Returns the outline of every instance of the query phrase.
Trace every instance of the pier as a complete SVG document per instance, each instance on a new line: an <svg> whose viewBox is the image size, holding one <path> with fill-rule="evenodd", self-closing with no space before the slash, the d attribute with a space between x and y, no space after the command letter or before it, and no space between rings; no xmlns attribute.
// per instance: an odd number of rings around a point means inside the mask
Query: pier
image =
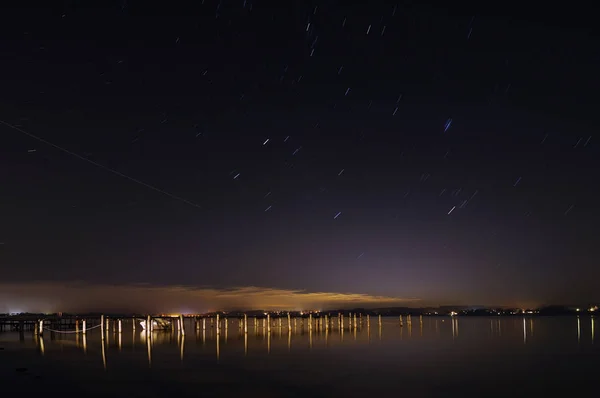
<svg viewBox="0 0 600 398"><path fill-rule="evenodd" d="M350 314L348 323L344 322L344 313L316 313L300 314L295 316L290 313L268 313L250 316L246 313L229 315L222 313L204 315L155 315L143 314L123 316L103 315L64 315L60 314L44 315L29 314L0 316L0 332L7 331L24 333L29 332L41 335L45 333L84 334L95 329L100 329L100 333L124 333L124 322L134 331L138 327L150 332L157 332L165 330L171 330L186 335L186 330L195 331L214 329L219 334L228 331L229 327L235 327L242 333L247 333L264 329L267 333L297 330L319 331L326 330L344 330L351 331L364 325L371 327L368 314L364 323L362 314ZM376 326L381 327L381 315Z"/></svg>

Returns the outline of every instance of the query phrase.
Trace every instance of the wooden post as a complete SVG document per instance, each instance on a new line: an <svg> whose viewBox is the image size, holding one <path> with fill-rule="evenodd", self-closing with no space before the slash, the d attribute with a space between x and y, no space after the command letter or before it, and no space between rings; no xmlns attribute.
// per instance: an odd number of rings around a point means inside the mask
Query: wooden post
<svg viewBox="0 0 600 398"><path fill-rule="evenodd" d="M180 329L182 337L185 334L184 318L183 314L180 314Z"/></svg>
<svg viewBox="0 0 600 398"><path fill-rule="evenodd" d="M287 316L288 324L288 331L290 331L290 333L292 329L291 322L291 316L289 312L288 312Z"/></svg>
<svg viewBox="0 0 600 398"><path fill-rule="evenodd" d="M206 329L206 318L203 317L202 320L202 330L205 331Z"/></svg>
<svg viewBox="0 0 600 398"><path fill-rule="evenodd" d="M105 328L104 324L105 322L104 315L101 315L100 324L101 335L102 341L104 338L104 332Z"/></svg>
<svg viewBox="0 0 600 398"><path fill-rule="evenodd" d="M122 321L120 318L118 321L118 333L121 334L122 332Z"/></svg>
<svg viewBox="0 0 600 398"><path fill-rule="evenodd" d="M219 333L219 314L216 314L216 322L215 320L216 327L216 331L218 335Z"/></svg>
<svg viewBox="0 0 600 398"><path fill-rule="evenodd" d="M278 326L280 330L282 327L282 319L280 315L278 318Z"/></svg>
<svg viewBox="0 0 600 398"><path fill-rule="evenodd" d="M132 319L132 329L134 333L136 329L136 319L134 316Z"/></svg>
<svg viewBox="0 0 600 398"><path fill-rule="evenodd" d="M76 333L79 333L79 322L78 318L75 322L75 327Z"/></svg>
<svg viewBox="0 0 600 398"><path fill-rule="evenodd" d="M378 323L381 327L382 322L382 318L380 313L378 316Z"/></svg>
<svg viewBox="0 0 600 398"><path fill-rule="evenodd" d="M82 332L85 336L86 332L86 321L84 318L82 321Z"/></svg>
<svg viewBox="0 0 600 398"><path fill-rule="evenodd" d="M41 337L43 334L43 325L44 321L43 320L39 320L38 331L38 333Z"/></svg>
<svg viewBox="0 0 600 398"><path fill-rule="evenodd" d="M247 333L248 331L247 318L247 314L244 314L244 333ZM246 341L247 343L247 340Z"/></svg>
<svg viewBox="0 0 600 398"><path fill-rule="evenodd" d="M312 330L312 313L310 313L309 316L309 330Z"/></svg>
<svg viewBox="0 0 600 398"><path fill-rule="evenodd" d="M152 319L150 315L147 316L146 325L146 332L148 337L152 336L151 335L152 329Z"/></svg>
<svg viewBox="0 0 600 398"><path fill-rule="evenodd" d="M268 328L267 330L270 335L271 330L270 315L271 314L267 314L267 328Z"/></svg>
<svg viewBox="0 0 600 398"><path fill-rule="evenodd" d="M403 325L403 319L401 314L399 317L400 326L402 327Z"/></svg>

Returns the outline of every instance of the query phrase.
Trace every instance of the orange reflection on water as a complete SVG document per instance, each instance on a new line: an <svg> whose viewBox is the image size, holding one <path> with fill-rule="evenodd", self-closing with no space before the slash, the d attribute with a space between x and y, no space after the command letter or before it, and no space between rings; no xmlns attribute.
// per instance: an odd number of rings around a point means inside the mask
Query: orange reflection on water
<svg viewBox="0 0 600 398"><path fill-rule="evenodd" d="M42 335L39 335L40 352L42 356L46 353L45 352L44 339Z"/></svg>
<svg viewBox="0 0 600 398"><path fill-rule="evenodd" d="M216 341L216 358L218 362L220 358L220 338L219 334L217 334Z"/></svg>
<svg viewBox="0 0 600 398"><path fill-rule="evenodd" d="M106 370L107 366L106 355L106 350L105 345L107 344L107 340L109 339L102 339L101 344L102 359L103 363L104 370Z"/></svg>
<svg viewBox="0 0 600 398"><path fill-rule="evenodd" d="M183 335L182 333L179 339L180 351L180 358L181 362L183 362L184 356L185 336L184 333Z"/></svg>
<svg viewBox="0 0 600 398"><path fill-rule="evenodd" d="M151 351L152 349L152 345L149 331L144 331L142 335L146 335L147 333L146 340L147 354L149 368L150 367L152 366L152 355Z"/></svg>

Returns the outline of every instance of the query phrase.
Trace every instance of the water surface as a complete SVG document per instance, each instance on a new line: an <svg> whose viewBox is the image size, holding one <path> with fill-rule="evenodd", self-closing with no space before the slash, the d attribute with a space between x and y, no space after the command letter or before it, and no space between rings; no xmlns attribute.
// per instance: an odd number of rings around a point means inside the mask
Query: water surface
<svg viewBox="0 0 600 398"><path fill-rule="evenodd" d="M227 329L222 328L217 338L216 330L207 324L206 330L196 330L192 320L186 320L185 336L178 332L154 332L150 339L138 326L134 332L131 320L124 320L121 333L111 327L102 340L100 329L95 329L84 335L45 332L42 337L29 333L4 332L0 336L0 381L26 396L34 393L51 394L55 391L79 396L126 397L168 397L225 396L296 397L398 395L417 397L450 396L538 396L545 393L588 394L596 390L600 364L600 350L594 334L598 323L593 317L541 317L531 318L509 317L423 317L423 322L414 316L411 324L404 321L402 328L398 319L384 318L380 327L377 320L340 331L337 326L326 331L297 326L290 332L284 319L281 329L275 321L269 333L260 323L256 329L250 321L247 334L238 327L237 320L229 320Z"/></svg>

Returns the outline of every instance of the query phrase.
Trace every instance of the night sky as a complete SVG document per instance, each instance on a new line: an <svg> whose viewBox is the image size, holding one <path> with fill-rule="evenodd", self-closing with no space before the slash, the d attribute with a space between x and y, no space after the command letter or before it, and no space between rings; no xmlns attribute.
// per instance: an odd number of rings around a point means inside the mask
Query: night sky
<svg viewBox="0 0 600 398"><path fill-rule="evenodd" d="M570 304L598 300L600 246L598 242L600 163L596 116L600 66L599 40L585 25L548 17L506 12L502 17L475 10L448 10L433 3L413 5L376 1L349 7L347 2L204 0L189 8L146 2L61 2L57 8L23 1L0 15L0 311L17 310L119 308L119 301L148 310L207 310L225 306L284 307L403 304L413 306L456 304L509 305Z"/></svg>

